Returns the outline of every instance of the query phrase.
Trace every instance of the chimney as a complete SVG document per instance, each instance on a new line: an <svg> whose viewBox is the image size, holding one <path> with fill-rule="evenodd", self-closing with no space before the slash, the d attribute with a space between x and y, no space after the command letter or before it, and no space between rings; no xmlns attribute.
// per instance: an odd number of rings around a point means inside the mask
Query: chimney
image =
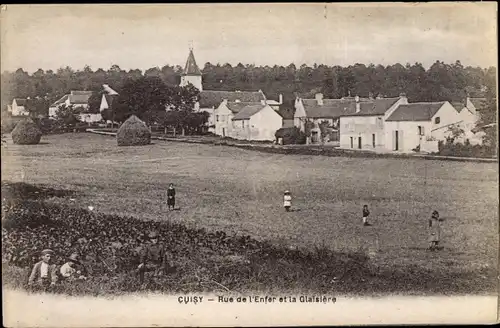
<svg viewBox="0 0 500 328"><path fill-rule="evenodd" d="M369 99L372 100L374 99L373 94L372 92L369 92Z"/></svg>
<svg viewBox="0 0 500 328"><path fill-rule="evenodd" d="M355 102L358 103L359 103L360 99L358 95L356 95L355 98Z"/></svg>
<svg viewBox="0 0 500 328"><path fill-rule="evenodd" d="M283 95L281 94L279 94L279 104L283 104Z"/></svg>
<svg viewBox="0 0 500 328"><path fill-rule="evenodd" d="M262 99L261 98L261 103L262 105L266 105L266 100Z"/></svg>
<svg viewBox="0 0 500 328"><path fill-rule="evenodd" d="M323 94L321 93L316 93L315 98L318 104L318 105L322 106L323 104Z"/></svg>
<svg viewBox="0 0 500 328"><path fill-rule="evenodd" d="M228 99L223 99L222 103L225 105L227 105L228 101Z"/></svg>

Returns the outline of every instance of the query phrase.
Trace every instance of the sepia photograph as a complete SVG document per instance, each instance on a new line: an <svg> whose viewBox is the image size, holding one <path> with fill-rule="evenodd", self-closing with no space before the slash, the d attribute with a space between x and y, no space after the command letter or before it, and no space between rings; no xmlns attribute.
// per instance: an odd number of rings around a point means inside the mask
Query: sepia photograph
<svg viewBox="0 0 500 328"><path fill-rule="evenodd" d="M0 4L1 78L1 154L3 326L12 327L283 326L413 324L490 324L499 321L499 228L497 58L497 2L338 3L44 4Z"/></svg>

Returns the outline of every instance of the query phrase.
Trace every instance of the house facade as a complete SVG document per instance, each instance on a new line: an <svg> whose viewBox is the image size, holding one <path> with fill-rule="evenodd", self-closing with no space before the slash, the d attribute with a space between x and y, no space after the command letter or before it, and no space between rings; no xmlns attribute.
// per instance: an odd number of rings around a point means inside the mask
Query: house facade
<svg viewBox="0 0 500 328"><path fill-rule="evenodd" d="M231 102L260 102L267 99L261 90L255 91L231 91L209 90L203 90L202 79L202 74L196 62L192 48L190 50L183 73L182 73L180 86L184 86L191 84L199 90L200 90L199 98L193 109L198 112L203 110L209 114L207 125L209 132L216 133L216 122L215 111L224 100Z"/></svg>
<svg viewBox="0 0 500 328"><path fill-rule="evenodd" d="M307 122L312 123L310 126L310 137L307 143L314 143L329 142L328 138L322 135L320 124L324 123L329 126L331 133L329 134L329 141L339 141L339 127L340 117L347 114L355 113L356 109L356 99L360 102L365 102L368 100L358 98L324 99L322 93L317 93L314 99L305 99L297 97L295 101L294 125L303 132L306 132L306 128Z"/></svg>
<svg viewBox="0 0 500 328"><path fill-rule="evenodd" d="M379 98L361 102L356 99L354 105L354 112L345 114L341 116L339 121L340 131L340 148L382 151L386 150L385 125L385 121L394 111L398 106L408 103L406 96L403 93L400 97L388 98Z"/></svg>
<svg viewBox="0 0 500 328"><path fill-rule="evenodd" d="M27 100L26 99L18 98L14 98L12 102L12 105L8 107L8 111L13 115L11 116L27 116L30 114L29 113L26 109L26 104Z"/></svg>
<svg viewBox="0 0 500 328"><path fill-rule="evenodd" d="M437 145L438 141L444 141L450 134L450 127L460 126L461 122L459 113L456 110L448 101L443 102L430 102L412 103L399 106L386 120L385 125L385 144L386 150L390 151L407 153L418 149L429 152L438 150Z"/></svg>
<svg viewBox="0 0 500 328"><path fill-rule="evenodd" d="M231 102L224 100L215 111L215 134L224 137L229 137L242 140L268 140L270 141L275 139L275 132L282 127L284 118L263 100L260 102Z"/></svg>
<svg viewBox="0 0 500 328"><path fill-rule="evenodd" d="M75 108L79 108L83 110L88 110L88 101L92 94L92 91L71 91L70 94L65 95L52 104L49 108L49 117L55 117L56 113L60 106L64 105L67 106L72 106Z"/></svg>

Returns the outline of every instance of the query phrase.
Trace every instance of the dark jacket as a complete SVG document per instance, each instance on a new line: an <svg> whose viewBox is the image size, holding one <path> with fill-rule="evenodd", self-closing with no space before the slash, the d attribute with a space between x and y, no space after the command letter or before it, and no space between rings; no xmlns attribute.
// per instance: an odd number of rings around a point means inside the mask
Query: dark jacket
<svg viewBox="0 0 500 328"><path fill-rule="evenodd" d="M175 193L175 188L169 189L171 188L167 189L167 197L170 198L175 198L176 192Z"/></svg>

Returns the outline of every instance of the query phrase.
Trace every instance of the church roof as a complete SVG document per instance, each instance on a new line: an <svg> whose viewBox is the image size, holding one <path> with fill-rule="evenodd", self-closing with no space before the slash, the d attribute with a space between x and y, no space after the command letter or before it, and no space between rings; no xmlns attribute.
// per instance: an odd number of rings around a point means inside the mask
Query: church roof
<svg viewBox="0 0 500 328"><path fill-rule="evenodd" d="M202 75L200 70L196 63L192 49L191 48L185 67L183 73L183 75Z"/></svg>

